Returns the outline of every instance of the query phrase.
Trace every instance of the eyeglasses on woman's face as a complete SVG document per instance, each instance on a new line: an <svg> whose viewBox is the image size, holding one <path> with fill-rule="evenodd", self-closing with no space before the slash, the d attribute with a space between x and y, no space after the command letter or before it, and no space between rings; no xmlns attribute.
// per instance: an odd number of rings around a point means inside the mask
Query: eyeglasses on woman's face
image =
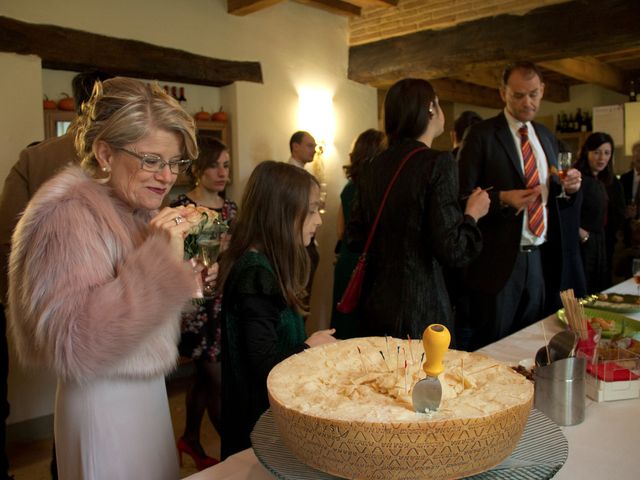
<svg viewBox="0 0 640 480"><path fill-rule="evenodd" d="M189 168L192 162L190 159L184 159L166 162L158 155L145 153L141 154L125 148L117 148L120 150L136 158L140 161L141 169L148 172L157 173L161 171L168 165L172 174L176 174L185 173Z"/></svg>

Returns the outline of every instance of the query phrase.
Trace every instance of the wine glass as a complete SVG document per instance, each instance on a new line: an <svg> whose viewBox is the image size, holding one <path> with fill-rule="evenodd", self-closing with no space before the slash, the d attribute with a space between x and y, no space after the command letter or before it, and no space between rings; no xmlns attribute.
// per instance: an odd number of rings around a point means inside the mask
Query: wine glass
<svg viewBox="0 0 640 480"><path fill-rule="evenodd" d="M632 262L632 274L636 284L637 288L637 292L640 297L640 258L635 258Z"/></svg>
<svg viewBox="0 0 640 480"><path fill-rule="evenodd" d="M210 299L215 296L215 289L211 284L204 281L208 273L208 269L217 261L220 251L222 236L228 229L227 225L221 224L215 224L205 233L200 234L197 240L197 257L199 261L205 268L202 272L203 282L203 298Z"/></svg>
<svg viewBox="0 0 640 480"><path fill-rule="evenodd" d="M564 185L562 182L566 177L568 171L572 165L572 156L570 152L560 152L557 157L558 163L558 175L560 179L562 188L561 193L557 195L557 198L569 198L565 190Z"/></svg>

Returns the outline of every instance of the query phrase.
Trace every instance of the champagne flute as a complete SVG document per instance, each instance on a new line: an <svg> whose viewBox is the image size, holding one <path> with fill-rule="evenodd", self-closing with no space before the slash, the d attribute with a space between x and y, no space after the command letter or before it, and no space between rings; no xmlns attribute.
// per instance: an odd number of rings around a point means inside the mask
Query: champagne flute
<svg viewBox="0 0 640 480"><path fill-rule="evenodd" d="M636 284L637 290L638 295L640 296L640 258L635 258L632 262L632 274Z"/></svg>
<svg viewBox="0 0 640 480"><path fill-rule="evenodd" d="M199 262L206 268L202 271L203 285L203 298L208 299L214 298L215 294L215 289L211 284L204 281L208 273L208 269L217 262L221 247L222 235L227 231L228 227L224 224L214 224L212 229L205 234L201 234L197 241L197 254Z"/></svg>
<svg viewBox="0 0 640 480"><path fill-rule="evenodd" d="M562 190L560 194L555 198L570 198L566 193L564 186L562 182L566 177L568 171L571 167L572 163L572 156L570 152L560 152L557 157L558 161L558 175L561 181Z"/></svg>

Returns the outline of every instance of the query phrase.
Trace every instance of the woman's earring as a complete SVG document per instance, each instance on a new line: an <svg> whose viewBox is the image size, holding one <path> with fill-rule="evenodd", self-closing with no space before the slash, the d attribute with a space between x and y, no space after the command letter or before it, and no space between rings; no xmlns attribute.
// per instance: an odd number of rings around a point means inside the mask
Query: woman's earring
<svg viewBox="0 0 640 480"><path fill-rule="evenodd" d="M104 166L103 168L102 166L102 171L106 173L110 172L110 167L106 166Z"/></svg>

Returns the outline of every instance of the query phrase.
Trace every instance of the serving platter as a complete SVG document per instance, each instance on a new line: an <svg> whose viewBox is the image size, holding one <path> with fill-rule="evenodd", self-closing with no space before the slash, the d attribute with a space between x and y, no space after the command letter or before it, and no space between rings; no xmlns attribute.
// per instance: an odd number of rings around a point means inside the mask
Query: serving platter
<svg viewBox="0 0 640 480"><path fill-rule="evenodd" d="M609 293L607 294L603 294L593 295L585 299L581 302L585 307L596 308L602 310L606 310L618 313L640 313L640 296L636 295L617 293Z"/></svg>
<svg viewBox="0 0 640 480"><path fill-rule="evenodd" d="M640 322L616 312L599 308L584 308L584 312L587 318L599 317L609 322L614 322L614 328L610 329L602 329L601 334L602 338L609 338L620 335L625 336L633 336L634 333L640 331ZM562 323L567 324L567 320L564 308L557 311L557 317Z"/></svg>
<svg viewBox="0 0 640 480"><path fill-rule="evenodd" d="M540 411L532 409L523 433L515 449L505 461L490 470L467 478L475 480L532 480L551 479L565 463L568 455L568 443L559 427ZM282 442L271 410L267 410L258 421L251 435L252 446L257 457L264 467L278 479L287 480L336 480L340 478L320 471L308 466L296 458Z"/></svg>

